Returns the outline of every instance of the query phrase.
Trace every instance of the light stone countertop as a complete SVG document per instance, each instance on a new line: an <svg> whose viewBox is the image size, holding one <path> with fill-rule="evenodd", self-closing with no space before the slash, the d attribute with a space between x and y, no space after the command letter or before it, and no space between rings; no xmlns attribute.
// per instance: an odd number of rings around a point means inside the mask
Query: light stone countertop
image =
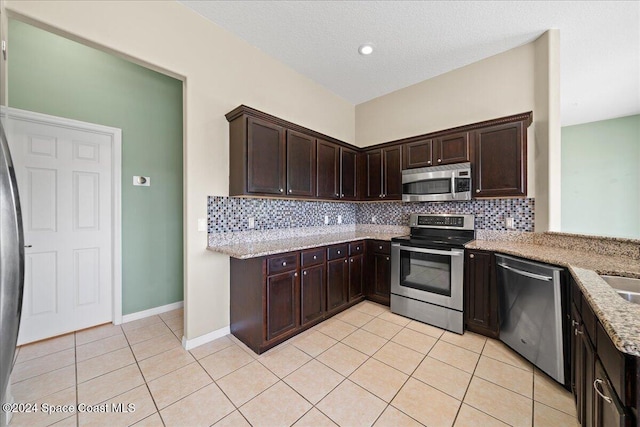
<svg viewBox="0 0 640 427"><path fill-rule="evenodd" d="M584 248L568 249L531 243L493 240L476 240L466 245L468 249L486 250L561 266L568 268L600 322L618 350L631 355L640 356L640 305L626 301L617 294L615 290L604 281L599 274L640 278L640 260L622 256L602 255L595 253Z"/></svg>

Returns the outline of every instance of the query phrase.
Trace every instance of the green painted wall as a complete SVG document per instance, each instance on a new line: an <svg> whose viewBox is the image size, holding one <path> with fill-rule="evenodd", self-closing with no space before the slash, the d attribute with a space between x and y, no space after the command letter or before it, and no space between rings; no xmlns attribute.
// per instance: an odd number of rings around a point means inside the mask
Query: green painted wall
<svg viewBox="0 0 640 427"><path fill-rule="evenodd" d="M567 232L622 237L640 238L640 114L626 117L566 127L562 127L562 231Z"/></svg>
<svg viewBox="0 0 640 427"><path fill-rule="evenodd" d="M105 53L11 19L9 27L8 94L9 106L17 108L115 127L122 129L122 247L123 315L183 300L183 232L182 101L182 82ZM151 187L132 187L132 175L151 176Z"/></svg>

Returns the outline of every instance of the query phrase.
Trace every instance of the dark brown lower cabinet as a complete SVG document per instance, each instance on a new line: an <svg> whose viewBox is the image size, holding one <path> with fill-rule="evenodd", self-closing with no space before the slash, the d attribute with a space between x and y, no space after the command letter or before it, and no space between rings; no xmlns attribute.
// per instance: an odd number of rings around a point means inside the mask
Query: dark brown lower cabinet
<svg viewBox="0 0 640 427"><path fill-rule="evenodd" d="M299 284L297 270L287 272L273 276L266 277L266 305L265 309L266 325L266 340L269 341L297 328L299 321L298 309L299 311L298 296Z"/></svg>
<svg viewBox="0 0 640 427"><path fill-rule="evenodd" d="M302 269L302 274L300 278L301 306L301 324L305 325L323 317L325 310L325 294L326 282L325 278L326 266L324 264Z"/></svg>
<svg viewBox="0 0 640 427"><path fill-rule="evenodd" d="M349 301L352 301L363 296L363 273L364 255L357 255L349 258Z"/></svg>
<svg viewBox="0 0 640 427"><path fill-rule="evenodd" d="M349 271L348 260L346 257L333 260L327 262L327 312L330 312L338 310L348 303L348 289Z"/></svg>
<svg viewBox="0 0 640 427"><path fill-rule="evenodd" d="M576 405L578 419L582 427L629 427L638 425L638 405L640 397L638 393L639 358L618 351L596 317L588 302L582 294L576 282L572 278L571 323L571 382Z"/></svg>
<svg viewBox="0 0 640 427"><path fill-rule="evenodd" d="M495 338L499 337L498 305L498 301L495 268L495 257L493 252L473 250L465 250L464 307L466 329L487 336Z"/></svg>
<svg viewBox="0 0 640 427"><path fill-rule="evenodd" d="M375 302L389 306L390 302L391 263L390 258L390 242L373 240L367 243L368 263L368 281L367 298Z"/></svg>

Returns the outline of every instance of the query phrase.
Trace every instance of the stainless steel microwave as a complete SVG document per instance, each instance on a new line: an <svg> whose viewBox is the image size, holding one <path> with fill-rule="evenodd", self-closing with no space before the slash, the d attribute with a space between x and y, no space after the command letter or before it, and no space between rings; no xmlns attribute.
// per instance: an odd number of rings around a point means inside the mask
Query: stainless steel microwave
<svg viewBox="0 0 640 427"><path fill-rule="evenodd" d="M402 200L407 202L469 200L471 199L471 167L470 163L459 163L457 164L411 169L402 171L402 183L403 191Z"/></svg>

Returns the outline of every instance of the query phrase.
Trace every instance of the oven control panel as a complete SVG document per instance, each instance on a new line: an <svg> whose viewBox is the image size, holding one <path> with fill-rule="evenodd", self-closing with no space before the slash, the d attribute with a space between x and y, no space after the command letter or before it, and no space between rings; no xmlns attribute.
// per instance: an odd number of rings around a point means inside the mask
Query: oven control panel
<svg viewBox="0 0 640 427"><path fill-rule="evenodd" d="M412 214L410 217L410 227L445 228L470 229L474 229L474 215L436 214Z"/></svg>

